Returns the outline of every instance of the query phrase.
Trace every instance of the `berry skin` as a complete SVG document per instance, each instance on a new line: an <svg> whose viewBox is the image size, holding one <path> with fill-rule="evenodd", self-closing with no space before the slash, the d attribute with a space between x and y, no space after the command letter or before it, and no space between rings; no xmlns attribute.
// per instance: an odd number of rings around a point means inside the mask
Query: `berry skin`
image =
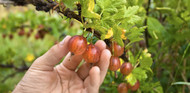
<svg viewBox="0 0 190 93"><path fill-rule="evenodd" d="M31 36L31 32L29 32L25 35L29 38Z"/></svg>
<svg viewBox="0 0 190 93"><path fill-rule="evenodd" d="M134 86L132 86L129 84L128 83L128 88L132 90L133 91L139 90L137 89L140 87L140 83L138 79Z"/></svg>
<svg viewBox="0 0 190 93"><path fill-rule="evenodd" d="M121 67L120 68L120 72L124 75L128 75L132 72L133 68L131 63L127 62L129 63L123 63Z"/></svg>
<svg viewBox="0 0 190 93"><path fill-rule="evenodd" d="M146 45L144 40L142 40L139 42L139 46L142 48L144 48Z"/></svg>
<svg viewBox="0 0 190 93"><path fill-rule="evenodd" d="M37 41L40 37L39 33L38 32L35 36L35 38Z"/></svg>
<svg viewBox="0 0 190 93"><path fill-rule="evenodd" d="M126 83L123 83L119 84L117 89L118 91L118 93L128 93L127 84Z"/></svg>
<svg viewBox="0 0 190 93"><path fill-rule="evenodd" d="M14 36L11 34L9 34L9 39L12 40Z"/></svg>
<svg viewBox="0 0 190 93"><path fill-rule="evenodd" d="M86 50L87 46L87 42L86 38L85 38L82 36L77 35L77 36L70 37L72 38L69 40L68 47L70 52L76 55L82 55Z"/></svg>
<svg viewBox="0 0 190 93"><path fill-rule="evenodd" d="M111 55L109 68L111 71L117 71L120 67L120 61L118 57L112 56Z"/></svg>
<svg viewBox="0 0 190 93"><path fill-rule="evenodd" d="M100 52L99 48L92 44L89 44L87 47L87 48L83 55L84 60L88 63L95 63L99 61L100 59L101 52Z"/></svg>
<svg viewBox="0 0 190 93"><path fill-rule="evenodd" d="M2 34L2 38L6 38L7 35L6 34Z"/></svg>
<svg viewBox="0 0 190 93"><path fill-rule="evenodd" d="M124 47L122 47L115 42L111 45L111 49L113 49L112 52L114 55L114 56L118 56L118 57L122 55L124 52Z"/></svg>
<svg viewBox="0 0 190 93"><path fill-rule="evenodd" d="M23 36L25 33L24 29L21 29L18 33L19 36Z"/></svg>

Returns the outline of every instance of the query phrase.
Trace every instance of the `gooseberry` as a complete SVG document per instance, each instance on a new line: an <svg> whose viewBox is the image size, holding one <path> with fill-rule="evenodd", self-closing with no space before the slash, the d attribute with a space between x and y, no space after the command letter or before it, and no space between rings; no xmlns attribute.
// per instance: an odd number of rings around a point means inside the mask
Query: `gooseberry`
<svg viewBox="0 0 190 93"><path fill-rule="evenodd" d="M110 60L109 69L112 71L117 71L120 67L120 62L119 58L115 56L111 56Z"/></svg>
<svg viewBox="0 0 190 93"><path fill-rule="evenodd" d="M120 72L124 75L128 75L132 72L133 68L131 63L127 62L129 63L123 63L121 67L120 68Z"/></svg>
<svg viewBox="0 0 190 93"><path fill-rule="evenodd" d="M83 55L84 60L88 63L95 63L99 61L100 60L100 56L101 54L99 48L92 44L89 44L87 47L87 48Z"/></svg>
<svg viewBox="0 0 190 93"><path fill-rule="evenodd" d="M118 56L118 57L122 55L124 52L124 47L122 47L115 42L113 42L113 44L111 46L112 52L114 56Z"/></svg>
<svg viewBox="0 0 190 93"><path fill-rule="evenodd" d="M73 54L78 55L82 55L86 50L87 46L87 42L86 38L85 38L82 36L77 35L72 37L71 38L69 41L68 45L69 51Z"/></svg>
<svg viewBox="0 0 190 93"><path fill-rule="evenodd" d="M119 84L117 89L118 91L118 93L127 93L128 92L127 85L126 83L122 83L120 84Z"/></svg>

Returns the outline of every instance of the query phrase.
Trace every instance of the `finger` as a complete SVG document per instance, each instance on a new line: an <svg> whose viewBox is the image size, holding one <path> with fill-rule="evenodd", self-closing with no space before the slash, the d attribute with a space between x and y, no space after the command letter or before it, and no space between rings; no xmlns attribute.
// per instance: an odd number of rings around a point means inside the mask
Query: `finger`
<svg viewBox="0 0 190 93"><path fill-rule="evenodd" d="M100 49L101 53L105 48L106 50L106 45L104 41L100 40L98 40L95 45L96 46Z"/></svg>
<svg viewBox="0 0 190 93"><path fill-rule="evenodd" d="M68 53L67 55L61 64L61 65L66 67L66 68L70 70L75 71L75 70L78 66L82 60L82 55L71 55L71 53Z"/></svg>
<svg viewBox="0 0 190 93"><path fill-rule="evenodd" d="M87 88L87 93L98 93L100 84L100 71L99 67L95 66L93 67L92 67L89 73L89 76L85 79L84 83L85 85L86 90Z"/></svg>
<svg viewBox="0 0 190 93"><path fill-rule="evenodd" d="M53 67L60 62L61 59L69 52L68 47L68 42L71 37L70 36L66 36L61 42L55 45L43 55L34 61L34 62L31 67L32 69L45 70L53 70Z"/></svg>
<svg viewBox="0 0 190 93"><path fill-rule="evenodd" d="M100 83L102 83L105 77L109 66L111 54L109 50L105 49L104 51L103 49L100 59L100 61L94 65L98 66L100 69Z"/></svg>
<svg viewBox="0 0 190 93"><path fill-rule="evenodd" d="M90 68L90 64L86 63L84 63L79 69L77 72L78 76L83 80L88 76ZM96 46L101 50L99 51L103 51L106 47L106 45L104 41L100 40L98 40L95 45Z"/></svg>
<svg viewBox="0 0 190 93"><path fill-rule="evenodd" d="M78 69L77 73L79 77L83 80L88 76L90 68L91 68L90 64L85 62L86 63L83 63L81 67Z"/></svg>

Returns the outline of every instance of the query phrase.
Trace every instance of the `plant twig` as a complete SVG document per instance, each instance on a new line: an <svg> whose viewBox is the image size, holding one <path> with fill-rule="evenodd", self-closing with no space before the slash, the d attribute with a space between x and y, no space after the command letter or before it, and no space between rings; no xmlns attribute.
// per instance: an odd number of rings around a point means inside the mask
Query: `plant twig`
<svg viewBox="0 0 190 93"><path fill-rule="evenodd" d="M25 65L24 65L20 67L16 67L15 65L11 64L5 64L7 65L3 64L0 64L0 68L11 68L16 70L17 71L23 72L29 69L29 67Z"/></svg>
<svg viewBox="0 0 190 93"><path fill-rule="evenodd" d="M144 24L146 27L147 25L147 20L149 15L149 11L151 2L151 0L148 0L148 4L146 10L146 18ZM147 27L144 32L146 44L147 49L149 46L149 42L148 44L149 41L148 40L149 36L148 29Z"/></svg>

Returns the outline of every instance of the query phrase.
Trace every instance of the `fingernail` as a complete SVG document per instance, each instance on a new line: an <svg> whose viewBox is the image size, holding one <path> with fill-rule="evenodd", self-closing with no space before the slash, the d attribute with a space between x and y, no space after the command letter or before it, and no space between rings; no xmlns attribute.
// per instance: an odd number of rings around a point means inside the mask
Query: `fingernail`
<svg viewBox="0 0 190 93"><path fill-rule="evenodd" d="M70 37L68 36L67 36L58 44L61 46L63 46L66 38Z"/></svg>

